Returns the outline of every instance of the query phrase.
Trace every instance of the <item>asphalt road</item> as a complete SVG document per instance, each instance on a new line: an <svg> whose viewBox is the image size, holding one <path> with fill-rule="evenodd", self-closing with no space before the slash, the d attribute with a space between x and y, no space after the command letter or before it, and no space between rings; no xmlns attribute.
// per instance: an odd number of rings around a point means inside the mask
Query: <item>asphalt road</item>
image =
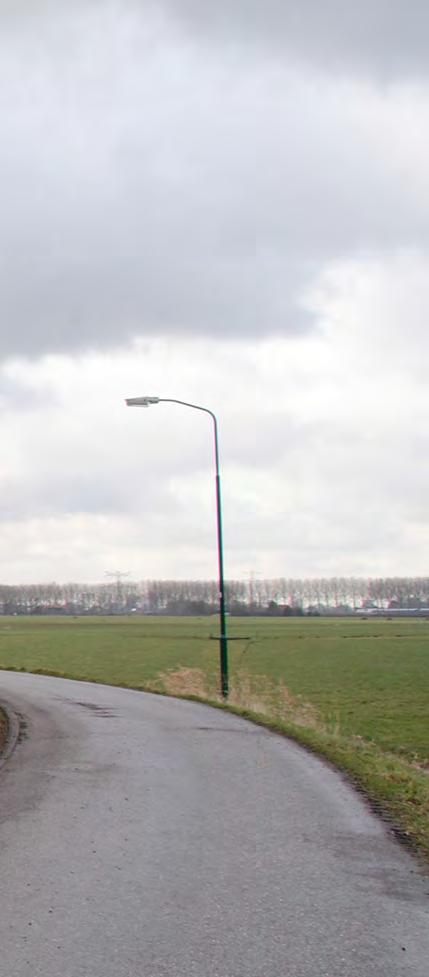
<svg viewBox="0 0 429 977"><path fill-rule="evenodd" d="M429 977L429 879L354 791L328 766L288 741L237 718L202 705L101 686L22 674L0 673L0 696L26 719L26 732L0 773L0 973L6 977L272 977Z"/></svg>

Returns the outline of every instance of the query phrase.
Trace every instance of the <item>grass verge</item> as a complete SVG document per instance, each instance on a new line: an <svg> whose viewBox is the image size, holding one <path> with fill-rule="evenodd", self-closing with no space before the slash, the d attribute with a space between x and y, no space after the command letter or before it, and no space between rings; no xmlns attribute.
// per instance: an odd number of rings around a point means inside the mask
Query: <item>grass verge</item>
<svg viewBox="0 0 429 977"><path fill-rule="evenodd" d="M348 776L356 787L365 794L374 810L388 822L391 829L400 840L406 843L429 864L429 772L427 768L391 753L382 750L375 744L356 735L343 735L335 725L330 729L313 705L299 696L294 696L284 684L272 682L265 676L256 677L245 673L233 682L228 703L224 703L203 671L198 669L181 668L174 672L160 674L160 691L184 698L191 698L231 712L288 737L328 760Z"/></svg>

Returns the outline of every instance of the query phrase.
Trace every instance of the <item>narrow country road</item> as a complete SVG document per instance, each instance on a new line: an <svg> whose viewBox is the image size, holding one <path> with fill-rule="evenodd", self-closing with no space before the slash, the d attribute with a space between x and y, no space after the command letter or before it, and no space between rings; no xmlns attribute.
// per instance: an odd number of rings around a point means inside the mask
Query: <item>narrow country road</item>
<svg viewBox="0 0 429 977"><path fill-rule="evenodd" d="M370 813L364 801L328 766L288 741L237 718L202 705L124 690L39 676L1 672L0 697L26 720L24 735L0 772L0 973L6 977L427 977L429 970L429 881L413 858L397 844L386 827Z"/></svg>

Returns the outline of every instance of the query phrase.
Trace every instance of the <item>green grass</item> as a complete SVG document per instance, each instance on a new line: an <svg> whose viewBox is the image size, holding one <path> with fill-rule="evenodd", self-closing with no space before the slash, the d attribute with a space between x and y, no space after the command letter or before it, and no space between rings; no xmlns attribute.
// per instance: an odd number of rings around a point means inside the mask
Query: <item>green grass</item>
<svg viewBox="0 0 429 977"><path fill-rule="evenodd" d="M293 736L346 770L407 836L429 857L429 622L420 620L276 619L230 619L228 625L233 640L230 645L232 708ZM209 637L218 635L218 620L203 618L0 618L0 667L54 673L76 678L200 697L215 701L218 683L218 644Z"/></svg>

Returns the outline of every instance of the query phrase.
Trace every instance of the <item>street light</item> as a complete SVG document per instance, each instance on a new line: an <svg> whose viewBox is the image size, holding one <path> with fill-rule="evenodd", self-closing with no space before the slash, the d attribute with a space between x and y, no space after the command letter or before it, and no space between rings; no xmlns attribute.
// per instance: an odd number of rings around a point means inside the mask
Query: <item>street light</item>
<svg viewBox="0 0 429 977"><path fill-rule="evenodd" d="M219 584L219 613L220 633L219 640L221 693L224 699L228 697L229 688L228 667L228 648L226 622L224 576L223 559L222 517L221 504L221 493L217 418L212 411L202 406L170 398L162 398L150 396L126 398L126 405L146 407L162 402L177 404L204 412L212 417L214 434L215 470L217 529L218 564Z"/></svg>

